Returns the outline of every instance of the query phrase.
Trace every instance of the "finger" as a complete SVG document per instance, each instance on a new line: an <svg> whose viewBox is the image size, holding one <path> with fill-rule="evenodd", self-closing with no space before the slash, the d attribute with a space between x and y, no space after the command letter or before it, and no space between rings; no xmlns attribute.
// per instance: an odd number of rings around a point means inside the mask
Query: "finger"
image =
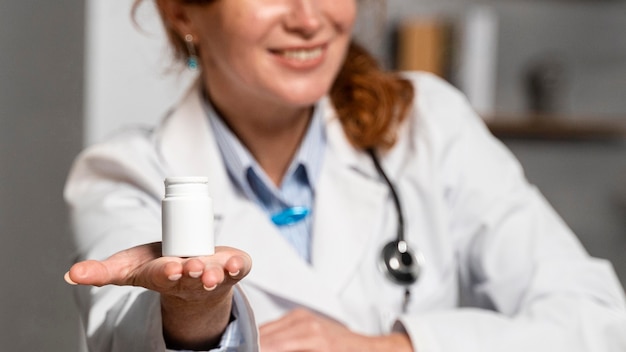
<svg viewBox="0 0 626 352"><path fill-rule="evenodd" d="M277 319L263 324L259 326L259 334L263 336L264 335L270 335L277 331L283 330L283 327L287 327L290 325L286 322L292 319L289 318L289 313Z"/></svg>
<svg viewBox="0 0 626 352"><path fill-rule="evenodd" d="M224 281L225 277L224 268L214 263L210 263L205 266L201 279L205 290L210 291L214 290L216 287Z"/></svg>
<svg viewBox="0 0 626 352"><path fill-rule="evenodd" d="M64 279L66 282L67 283L71 285L78 285L78 283L73 281L70 277L70 273L68 270L64 275Z"/></svg>
<svg viewBox="0 0 626 352"><path fill-rule="evenodd" d="M163 292L177 285L183 276L183 266L181 258L167 257L162 257L145 263L139 267L133 269L129 274L127 278L122 284L142 287L159 292Z"/></svg>
<svg viewBox="0 0 626 352"><path fill-rule="evenodd" d="M289 312L278 319L264 324L260 326L259 331L262 334L266 334L270 335L278 331L282 331L298 324L298 322L306 318L307 313L313 314L304 309L296 309Z"/></svg>
<svg viewBox="0 0 626 352"><path fill-rule="evenodd" d="M161 244L157 242L137 246L121 251L102 261L89 260L77 263L73 265L65 276L68 283L101 286L109 284L117 284L121 285L128 284L130 279L129 274L136 268L140 266L144 263L160 256Z"/></svg>
<svg viewBox="0 0 626 352"><path fill-rule="evenodd" d="M75 284L101 286L110 284L117 279L109 270L106 265L101 262L92 260L75 263L65 275L65 279L69 284Z"/></svg>
<svg viewBox="0 0 626 352"><path fill-rule="evenodd" d="M201 277L204 271L205 265L203 261L199 258L191 258L184 262L183 267L183 271L184 275L193 278L197 278Z"/></svg>
<svg viewBox="0 0 626 352"><path fill-rule="evenodd" d="M260 338L261 350L274 351L312 351L319 347L323 347L322 340L322 336L311 330L310 325L300 321L293 323L289 323L290 319L283 319L279 325L274 325L278 329L267 329L267 327L260 329Z"/></svg>
<svg viewBox="0 0 626 352"><path fill-rule="evenodd" d="M234 256L229 259L226 263L224 267L230 278L237 280L237 281L244 277L250 272L251 268L251 262L247 256L237 255L239 256Z"/></svg>
<svg viewBox="0 0 626 352"><path fill-rule="evenodd" d="M180 280L183 275L183 266L180 262L174 261L170 261L166 263L163 269L164 273L165 276L172 285L176 285L175 284L176 281Z"/></svg>
<svg viewBox="0 0 626 352"><path fill-rule="evenodd" d="M230 247L220 246L216 248L215 254L212 257L222 262L225 267L231 258L238 258L237 260L242 270L243 268L246 275L249 272L252 266L252 260L248 254L240 250Z"/></svg>

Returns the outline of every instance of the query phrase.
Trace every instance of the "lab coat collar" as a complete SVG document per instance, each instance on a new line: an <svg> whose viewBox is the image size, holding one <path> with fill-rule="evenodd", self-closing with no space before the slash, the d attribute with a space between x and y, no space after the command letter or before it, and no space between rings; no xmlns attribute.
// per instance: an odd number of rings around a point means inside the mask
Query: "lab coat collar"
<svg viewBox="0 0 626 352"><path fill-rule="evenodd" d="M216 228L216 243L241 248L250 254L253 260L253 269L243 283L255 286L272 294L301 304L341 321L343 315L339 295L357 269L367 249L371 247L376 234L382 229L382 215L388 191L381 181L366 154L353 148L346 139L340 124L328 100L324 99L320 107L325 111L325 125L328 141L316 194L313 221L312 264L303 261L282 237L263 212L242 196L229 180L207 120L203 111L200 90L196 84L185 97L181 104L165 122L159 134L160 153L169 169L169 176L208 176L214 204Z"/></svg>

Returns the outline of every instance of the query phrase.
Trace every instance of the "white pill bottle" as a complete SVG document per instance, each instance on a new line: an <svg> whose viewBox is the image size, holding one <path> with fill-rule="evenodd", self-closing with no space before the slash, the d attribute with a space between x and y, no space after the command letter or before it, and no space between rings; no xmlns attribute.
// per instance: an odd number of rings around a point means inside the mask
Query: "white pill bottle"
<svg viewBox="0 0 626 352"><path fill-rule="evenodd" d="M214 253L213 212L213 204L209 194L208 177L170 177L165 179L165 195L162 201L162 256L190 257L210 255Z"/></svg>

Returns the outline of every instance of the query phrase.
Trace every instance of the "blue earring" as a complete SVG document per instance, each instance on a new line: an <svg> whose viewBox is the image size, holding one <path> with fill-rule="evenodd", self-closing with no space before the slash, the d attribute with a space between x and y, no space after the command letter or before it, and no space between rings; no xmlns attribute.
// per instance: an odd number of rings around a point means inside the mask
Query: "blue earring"
<svg viewBox="0 0 626 352"><path fill-rule="evenodd" d="M198 58L195 51L195 47L193 41L193 36L190 34L186 34L184 38L187 48L188 53L188 57L186 61L186 64L189 69L193 71L197 70L199 66L198 59Z"/></svg>

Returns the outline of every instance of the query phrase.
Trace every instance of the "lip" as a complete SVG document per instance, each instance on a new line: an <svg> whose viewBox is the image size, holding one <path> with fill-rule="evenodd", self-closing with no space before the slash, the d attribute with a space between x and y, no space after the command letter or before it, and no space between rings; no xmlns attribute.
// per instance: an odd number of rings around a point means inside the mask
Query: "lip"
<svg viewBox="0 0 626 352"><path fill-rule="evenodd" d="M329 44L325 43L323 44L300 46L293 46L276 49L269 49L270 54L271 53L278 63L287 68L299 70L309 70L317 67L322 64L326 56L328 45Z"/></svg>

